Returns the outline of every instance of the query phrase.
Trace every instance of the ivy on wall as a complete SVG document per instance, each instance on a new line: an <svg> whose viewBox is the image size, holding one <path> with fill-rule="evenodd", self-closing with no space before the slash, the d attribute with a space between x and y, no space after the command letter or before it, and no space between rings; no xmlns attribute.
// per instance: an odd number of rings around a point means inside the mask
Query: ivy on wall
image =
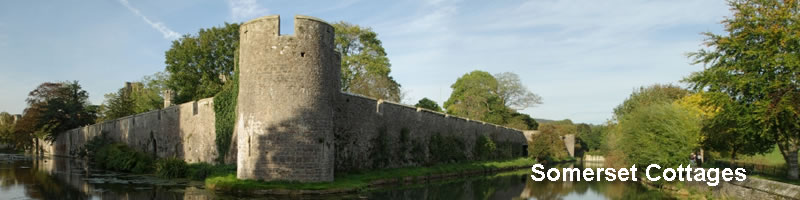
<svg viewBox="0 0 800 200"><path fill-rule="evenodd" d="M223 86L223 90L218 93L214 97L215 125L216 141L218 155L217 162L224 163L224 159L228 152L232 141L232 137L235 126L236 114L236 108L238 95L239 83L238 79L239 75L238 57L239 55L238 49L234 54L234 74L231 80Z"/></svg>

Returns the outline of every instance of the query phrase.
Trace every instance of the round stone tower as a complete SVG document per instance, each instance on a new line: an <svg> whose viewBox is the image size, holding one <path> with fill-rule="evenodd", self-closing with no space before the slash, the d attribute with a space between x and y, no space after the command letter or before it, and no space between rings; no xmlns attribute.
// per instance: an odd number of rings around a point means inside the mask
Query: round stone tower
<svg viewBox="0 0 800 200"><path fill-rule="evenodd" d="M334 177L334 137L333 132L334 102L340 91L340 55L334 51L334 28L326 22L312 17L295 16L294 35L280 35L280 16L274 15L252 20L240 25L239 70L239 92L238 96L236 133L237 137L237 179L282 180L310 182L332 181Z"/></svg>

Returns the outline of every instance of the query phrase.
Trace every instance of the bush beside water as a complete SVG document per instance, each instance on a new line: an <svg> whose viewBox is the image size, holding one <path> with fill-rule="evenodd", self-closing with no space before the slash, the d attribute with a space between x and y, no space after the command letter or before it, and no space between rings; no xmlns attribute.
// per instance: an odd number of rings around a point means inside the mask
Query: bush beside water
<svg viewBox="0 0 800 200"><path fill-rule="evenodd" d="M207 177L213 175L235 172L236 167L233 165L213 165L205 163L189 164L180 159L174 158L167 158L155 159L151 156L145 153L139 152L122 143L114 142L104 137L99 137L90 140L78 154L87 157L97 167L108 170L124 172L129 172L141 174L148 174L152 173L160 177L167 178L190 178L196 180L203 180Z"/></svg>

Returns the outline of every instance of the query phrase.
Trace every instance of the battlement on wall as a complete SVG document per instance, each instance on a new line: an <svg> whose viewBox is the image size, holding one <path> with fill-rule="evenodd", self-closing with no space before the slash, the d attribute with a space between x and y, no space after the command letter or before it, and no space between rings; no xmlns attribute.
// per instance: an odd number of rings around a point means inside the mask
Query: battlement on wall
<svg viewBox="0 0 800 200"><path fill-rule="evenodd" d="M498 149L506 149L509 155L520 155L527 140L520 130L397 103L341 92L340 56L335 50L333 26L319 19L300 15L295 17L294 35L280 35L280 17L275 15L258 18L244 23L240 28L239 65L239 88L234 136L231 148L237 164L237 178L244 179L313 182L333 181L335 171L376 169L376 138L385 137L391 141L386 148L397 154L404 154L399 159L410 157L429 157L436 152L429 146L434 137L445 136L461 142L464 159L476 159L473 150L479 138L486 136L498 143ZM189 162L213 162L217 158L214 104L213 98L208 98L67 131L51 146L50 153L66 155L72 154L92 138L104 134L137 150L161 157L177 157ZM390 163L380 167L423 166L425 162L405 160ZM406 142L413 142L420 151L414 154L410 152L396 153L411 150Z"/></svg>
<svg viewBox="0 0 800 200"><path fill-rule="evenodd" d="M334 49L334 30L332 26L319 19L303 16L295 16L295 35L280 35L280 16L266 16L249 21L240 26L239 73L239 94L237 102L236 142L237 148L237 177L241 179L305 181L310 182L333 181L333 109L340 86L340 56Z"/></svg>

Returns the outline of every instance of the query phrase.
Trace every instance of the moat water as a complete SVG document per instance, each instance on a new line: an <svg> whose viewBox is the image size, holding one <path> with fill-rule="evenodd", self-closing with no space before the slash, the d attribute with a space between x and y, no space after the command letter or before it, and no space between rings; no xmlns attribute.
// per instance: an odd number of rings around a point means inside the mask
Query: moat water
<svg viewBox="0 0 800 200"><path fill-rule="evenodd" d="M83 161L64 158L45 158L13 153L0 153L0 199L212 199L656 199L669 197L657 191L649 190L634 182L535 182L530 179L530 170L522 170L491 175L439 181L433 183L396 186L372 190L363 193L333 196L273 196L239 197L217 194L205 189L202 182L185 180L167 180L144 175L135 175L94 169L86 165ZM571 165L559 167L581 167Z"/></svg>

